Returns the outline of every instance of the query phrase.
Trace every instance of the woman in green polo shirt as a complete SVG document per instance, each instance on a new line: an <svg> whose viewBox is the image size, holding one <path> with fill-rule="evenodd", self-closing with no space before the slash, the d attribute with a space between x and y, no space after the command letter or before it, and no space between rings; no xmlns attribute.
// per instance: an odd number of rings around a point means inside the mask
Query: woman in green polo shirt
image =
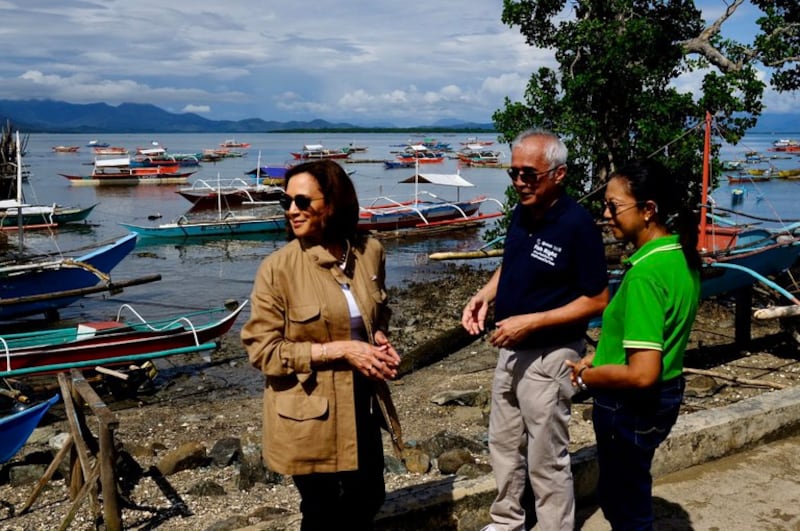
<svg viewBox="0 0 800 531"><path fill-rule="evenodd" d="M655 161L646 160L629 164L613 174L606 188L604 216L616 238L632 243L637 249L627 262L628 267L618 289L603 314L602 332L595 354L572 365L574 385L591 391L594 398L593 421L596 435L599 469L598 498L605 517L615 530L645 530L653 527L651 464L655 450L666 437L677 419L684 388L683 357L699 301L701 261L697 251L697 217L682 204L671 177L663 165Z"/></svg>

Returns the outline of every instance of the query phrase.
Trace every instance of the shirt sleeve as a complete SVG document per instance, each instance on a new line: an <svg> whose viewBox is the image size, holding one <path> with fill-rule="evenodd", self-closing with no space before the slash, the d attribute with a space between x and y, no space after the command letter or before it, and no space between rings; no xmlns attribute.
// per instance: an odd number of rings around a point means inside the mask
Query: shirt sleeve
<svg viewBox="0 0 800 531"><path fill-rule="evenodd" d="M627 303L625 307L623 343L623 348L640 349L663 351L664 345L664 337L666 294L663 289L655 284L652 279L639 276L633 276L627 280Z"/></svg>

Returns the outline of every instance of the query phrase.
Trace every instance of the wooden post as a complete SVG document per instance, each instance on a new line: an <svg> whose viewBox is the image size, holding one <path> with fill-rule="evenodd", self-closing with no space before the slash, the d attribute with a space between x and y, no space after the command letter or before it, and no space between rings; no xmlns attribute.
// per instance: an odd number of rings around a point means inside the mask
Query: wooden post
<svg viewBox="0 0 800 531"><path fill-rule="evenodd" d="M117 418L108 408L85 379L79 370L73 369L71 373L73 386L87 403L99 422L99 440L98 465L100 472L100 480L103 497L103 514L105 526L108 531L118 531L122 529L122 517L115 473L115 463L114 432L119 424Z"/></svg>
<svg viewBox="0 0 800 531"><path fill-rule="evenodd" d="M752 286L748 286L739 289L734 292L735 306L735 343L740 346L745 346L750 344L752 338L751 333L751 323L752 301L753 290Z"/></svg>

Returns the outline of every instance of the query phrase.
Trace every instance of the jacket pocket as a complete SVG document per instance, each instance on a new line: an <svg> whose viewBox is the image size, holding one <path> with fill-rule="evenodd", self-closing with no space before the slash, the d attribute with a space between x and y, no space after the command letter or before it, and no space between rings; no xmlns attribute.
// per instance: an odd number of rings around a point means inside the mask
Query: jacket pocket
<svg viewBox="0 0 800 531"><path fill-rule="evenodd" d="M277 395L275 402L277 415L289 419L300 421L322 418L328 413L328 402L327 398L320 396L304 396L295 394Z"/></svg>
<svg viewBox="0 0 800 531"><path fill-rule="evenodd" d="M292 341L305 341L318 342L323 338L328 338L327 330L321 312L321 307L317 304L305 304L307 305L290 306L287 311L287 325L286 338Z"/></svg>

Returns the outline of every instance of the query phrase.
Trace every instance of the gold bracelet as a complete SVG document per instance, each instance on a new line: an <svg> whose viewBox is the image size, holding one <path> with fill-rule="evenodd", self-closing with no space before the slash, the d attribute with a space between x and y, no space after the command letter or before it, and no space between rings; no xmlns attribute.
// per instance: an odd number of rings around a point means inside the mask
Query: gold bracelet
<svg viewBox="0 0 800 531"><path fill-rule="evenodd" d="M328 362L327 353L327 348L325 343L324 342L321 346L322 350L320 359L321 363L326 363Z"/></svg>

